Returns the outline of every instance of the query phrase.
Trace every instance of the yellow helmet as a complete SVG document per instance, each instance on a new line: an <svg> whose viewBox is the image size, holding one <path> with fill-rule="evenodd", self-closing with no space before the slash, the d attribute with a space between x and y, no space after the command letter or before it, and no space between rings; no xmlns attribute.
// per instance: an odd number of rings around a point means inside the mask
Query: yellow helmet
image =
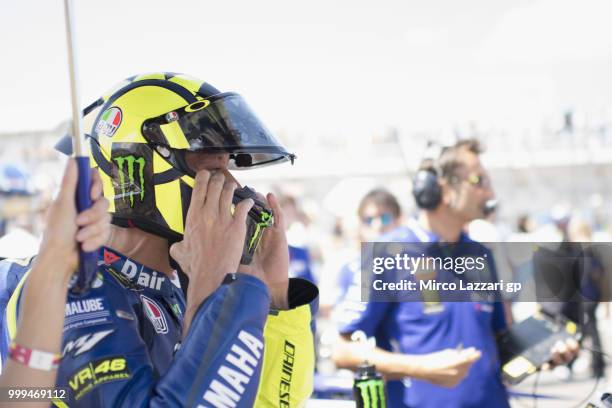
<svg viewBox="0 0 612 408"><path fill-rule="evenodd" d="M90 138L91 165L98 168L103 182L105 196L109 201L114 224L127 227L136 227L174 241L181 239L187 210L189 206L195 174L187 165L184 156L187 151L221 152L230 154L230 169L241 169L279 163L289 160L293 163L295 155L288 153L276 140L250 109L241 96L235 93L221 93L214 87L202 81L182 74L166 73L156 73L130 77L84 110L84 120L86 132ZM68 140L57 145L60 150L67 151Z"/></svg>

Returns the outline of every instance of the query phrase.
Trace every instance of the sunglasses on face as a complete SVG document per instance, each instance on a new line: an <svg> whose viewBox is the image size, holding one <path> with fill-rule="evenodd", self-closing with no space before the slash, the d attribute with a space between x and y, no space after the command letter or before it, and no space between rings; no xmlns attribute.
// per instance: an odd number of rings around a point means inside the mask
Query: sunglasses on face
<svg viewBox="0 0 612 408"><path fill-rule="evenodd" d="M490 187L491 183L490 182L490 178L487 176L478 174L474 174L469 176L465 179L469 184L470 184L476 187L481 188L486 188Z"/></svg>
<svg viewBox="0 0 612 408"><path fill-rule="evenodd" d="M393 219L393 215L389 213L383 213L377 216L370 216L362 217L362 222L368 226L372 226L375 220L380 219L380 222L382 226L387 226L392 223Z"/></svg>

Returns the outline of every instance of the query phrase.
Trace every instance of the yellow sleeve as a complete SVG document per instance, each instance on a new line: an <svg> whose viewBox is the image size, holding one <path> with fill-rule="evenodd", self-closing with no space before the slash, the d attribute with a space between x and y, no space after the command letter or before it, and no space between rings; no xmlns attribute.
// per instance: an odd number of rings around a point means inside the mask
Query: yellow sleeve
<svg viewBox="0 0 612 408"><path fill-rule="evenodd" d="M7 276L2 277L3 280L7 281L9 298L4 311L4 319L6 332L10 342L14 339L16 335L18 316L19 301L23 287L31 268L34 257L24 259L12 259L3 261L4 265L8 265L6 272ZM13 284L8 284L9 280Z"/></svg>
<svg viewBox="0 0 612 408"><path fill-rule="evenodd" d="M274 311L270 313L264 328L265 350L259 387L254 407L277 407L281 408L298 407L303 407L313 391L313 385L315 360L313 324L314 316L316 311L318 290L312 283L301 279L291 279L289 289L290 309L283 311Z"/></svg>

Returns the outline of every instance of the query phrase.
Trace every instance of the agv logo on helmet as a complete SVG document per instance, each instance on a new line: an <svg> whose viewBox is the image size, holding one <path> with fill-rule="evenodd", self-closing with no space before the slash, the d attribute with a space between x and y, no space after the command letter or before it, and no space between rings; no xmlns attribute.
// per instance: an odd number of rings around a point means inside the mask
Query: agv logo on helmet
<svg viewBox="0 0 612 408"><path fill-rule="evenodd" d="M114 106L107 109L102 115L100 119L97 124L95 129L98 135L103 135L108 137L112 137L116 132L122 122L123 114L120 108Z"/></svg>

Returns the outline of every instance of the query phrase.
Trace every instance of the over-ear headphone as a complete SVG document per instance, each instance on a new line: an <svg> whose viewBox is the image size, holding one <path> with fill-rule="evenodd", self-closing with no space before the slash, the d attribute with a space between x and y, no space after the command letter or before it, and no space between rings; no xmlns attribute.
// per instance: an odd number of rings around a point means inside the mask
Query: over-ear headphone
<svg viewBox="0 0 612 408"><path fill-rule="evenodd" d="M421 209L432 210L438 207L442 200L442 188L440 182L440 177L442 177L442 171L440 167L440 159L445 151L450 148L455 148L457 144L453 146L443 146L433 141L429 141L426 146L421 166L414 176L412 182L412 192L417 206ZM498 204L497 199L491 199L482 204L482 212L485 217L496 211ZM451 184L456 177L453 176L451 180Z"/></svg>
<svg viewBox="0 0 612 408"><path fill-rule="evenodd" d="M436 208L441 203L441 188L438 179L438 175L435 168L425 168L417 171L413 179L412 192L416 203L419 208L431 210ZM486 201L482 209L483 213L485 217L497 210L499 204L497 199L491 199Z"/></svg>
<svg viewBox="0 0 612 408"><path fill-rule="evenodd" d="M431 210L436 208L440 204L442 197L442 192L440 184L438 180L438 175L436 169L432 167L418 170L413 178L412 185L412 192L416 203L419 208Z"/></svg>
<svg viewBox="0 0 612 408"><path fill-rule="evenodd" d="M427 142L424 150L420 167L414 176L412 182L412 192L418 208L430 210L435 209L441 203L442 197L442 191L439 179L441 175L438 166L438 160L443 152L444 148L441 144L431 140Z"/></svg>

